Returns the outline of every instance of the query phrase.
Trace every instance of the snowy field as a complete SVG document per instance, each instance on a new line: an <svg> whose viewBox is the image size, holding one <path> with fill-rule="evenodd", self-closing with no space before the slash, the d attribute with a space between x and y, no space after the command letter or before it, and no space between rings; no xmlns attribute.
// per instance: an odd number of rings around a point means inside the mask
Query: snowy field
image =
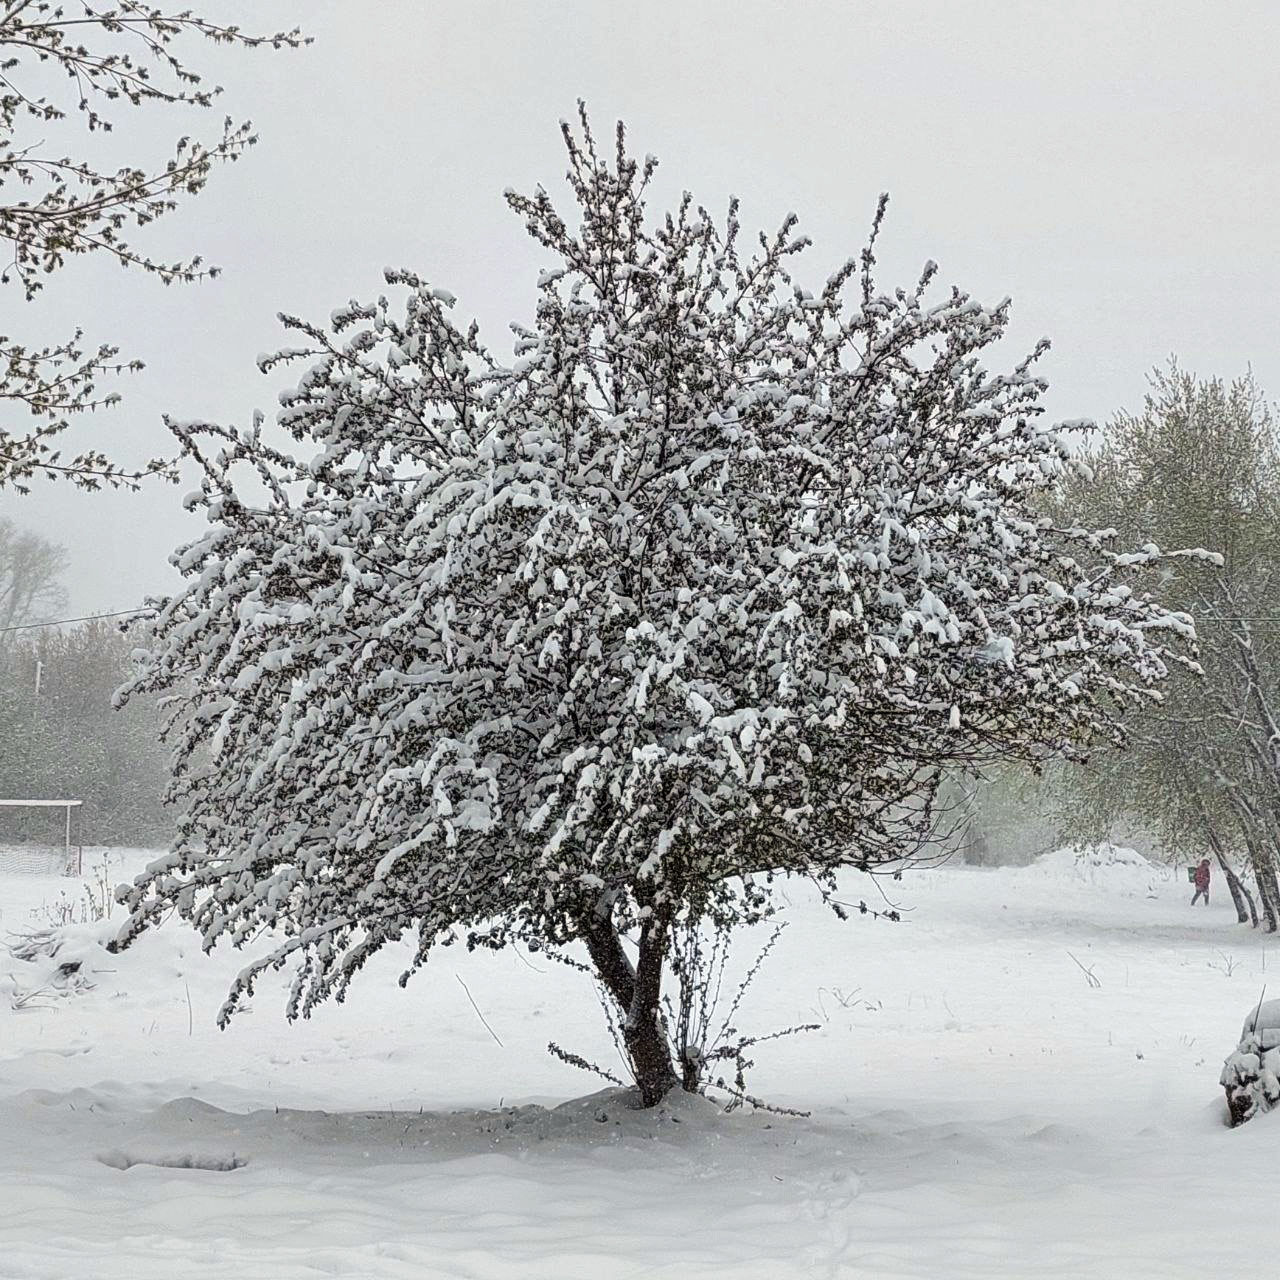
<svg viewBox="0 0 1280 1280"><path fill-rule="evenodd" d="M905 922L836 921L800 886L789 889L791 924L743 1006L742 1029L768 1031L798 1021L820 1021L820 1032L761 1047L750 1087L774 1103L811 1110L810 1119L731 1113L683 1096L656 1113L633 1113L545 1052L547 1040L617 1066L589 982L536 956L444 952L403 991L394 983L402 954L372 963L349 1001L292 1028L283 1021L281 986L265 984L228 1032L212 1025L229 977L244 961L234 953L203 957L190 934L172 922L118 958L97 948L101 926L74 926L58 957L24 964L0 952L0 1274L5 1280L377 1277L592 1277L1205 1277L1265 1273L1280 1249L1273 1185L1280 1115L1228 1131L1217 1074L1264 982L1280 995L1280 944L1239 926L1218 881L1212 906L1191 911L1184 877L1135 865L1094 865L1056 854L1025 870L937 869L894 884ZM0 934L20 934L39 924L69 882L30 875L0 875ZM13 1003L78 957L93 989ZM146 854L114 855L113 880L142 865ZM736 958L748 964L764 935L747 935ZM854 876L847 889L853 901L876 891ZM86 849L86 872L103 857Z"/></svg>

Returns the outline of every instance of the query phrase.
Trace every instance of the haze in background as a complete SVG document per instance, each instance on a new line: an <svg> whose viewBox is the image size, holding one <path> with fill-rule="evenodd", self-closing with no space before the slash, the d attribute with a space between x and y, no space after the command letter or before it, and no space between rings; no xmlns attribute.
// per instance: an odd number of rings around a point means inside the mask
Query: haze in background
<svg viewBox="0 0 1280 1280"><path fill-rule="evenodd" d="M634 149L662 159L651 208L661 211L685 187L717 214L732 191L743 197L743 226L772 228L793 208L816 243L801 274L813 284L862 245L880 190L893 197L878 254L881 287L912 284L925 258L940 262L940 291L955 282L989 304L1012 294L1015 322L1006 364L1047 333L1055 346L1043 363L1054 416L1106 418L1121 406L1140 407L1146 371L1173 352L1202 375L1253 372L1271 397L1280 396L1280 249L1277 245L1280 7L1273 2L1080 3L692 0L424 3L414 0L206 3L207 14L261 29L300 22L317 40L300 53L193 51L192 61L226 87L226 111L255 121L263 140L239 164L215 173L205 194L137 239L159 256L197 252L226 268L219 280L170 288L106 262L77 261L53 278L35 307L6 292L6 329L49 338L81 324L89 341L114 341L149 368L121 385L125 406L68 433L69 446L94 437L127 464L171 449L160 415L244 422L256 406L270 413L283 380L257 374L255 356L283 344L277 311L321 318L348 299L377 296L384 265L407 266L458 295L458 316L478 316L491 349L507 351L506 323L531 316L539 253L502 201L503 188L557 187L566 164L556 124L585 96L599 137L625 118ZM68 547L70 613L124 609L178 582L166 556L200 529L180 508L184 487L149 484L139 493L88 495L39 481L28 496L0 495L0 513ZM161 156L179 132L213 133L220 113L137 116Z"/></svg>

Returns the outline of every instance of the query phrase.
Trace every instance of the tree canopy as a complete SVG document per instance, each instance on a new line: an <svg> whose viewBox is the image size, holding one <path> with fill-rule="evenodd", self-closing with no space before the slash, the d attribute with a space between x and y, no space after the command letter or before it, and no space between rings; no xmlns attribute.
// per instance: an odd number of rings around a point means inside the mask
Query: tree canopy
<svg viewBox="0 0 1280 1280"><path fill-rule="evenodd" d="M7 518L0 517L0 652L15 640L19 629L46 619L65 604L66 596L61 580L66 558L63 548L31 532L22 530Z"/></svg>
<svg viewBox="0 0 1280 1280"><path fill-rule="evenodd" d="M183 812L176 847L133 886L122 944L174 906L213 944L278 931L230 992L225 1019L266 968L295 965L289 1015L346 992L361 965L385 943L416 935L416 969L442 942L582 944L618 1011L633 1072L648 1103L676 1081L658 1002L673 926L689 919L752 920L767 910L772 877L792 872L831 886L838 868L899 866L925 836L942 766L1011 757L1035 760L1119 735L1122 712L1156 697L1192 626L1131 585L1137 569L1163 557L1153 543L1117 549L1107 534L1043 516L1035 499L1074 463L1066 433L1042 421L1036 350L1007 373L989 373L980 357L1006 330L1009 302L988 308L956 288L931 299L932 262L911 289L882 292L873 275L883 200L867 246L810 291L792 278L807 244L789 215L775 233L744 241L736 201L720 223L689 197L651 222L645 198L657 162L595 144L585 115L564 131L576 226L543 189L506 199L550 259L510 361L499 361L453 313L454 297L407 270L387 274L397 297L341 307L327 327L287 317L294 345L261 367L301 369L272 429L174 423L183 453L199 466L207 533L175 557L188 585L158 605L135 693L180 686L172 795Z"/></svg>
<svg viewBox="0 0 1280 1280"><path fill-rule="evenodd" d="M249 47L294 47L304 40L297 30L258 35L196 15L134 0L64 4L49 0L17 0L0 8L0 237L9 247L8 263L0 272L0 285L20 288L30 301L44 285L44 278L78 255L100 254L157 276L165 283L187 282L218 273L198 255L175 261L158 260L134 244L133 235L203 189L216 163L236 160L257 140L250 123L226 120L219 138L203 142L183 129L168 159L148 157L128 138L116 168L98 158L111 154L121 112L131 108L158 108L172 113L212 107L222 90L205 82L184 53L198 41ZM141 471L126 471L98 447L65 459L57 441L75 417L116 402L118 394L98 391L102 378L142 368L109 343L91 347L80 330L55 345L34 345L8 332L0 336L0 399L7 421L0 421L0 486L25 491L33 477L66 477L84 489L131 483L167 466L158 458ZM93 145L65 137L76 124L95 137Z"/></svg>
<svg viewBox="0 0 1280 1280"><path fill-rule="evenodd" d="M1273 855L1280 833L1280 629L1276 624L1280 569L1280 459L1273 416L1253 379L1201 379L1174 364L1154 372L1142 412L1115 416L1090 462L1093 474L1089 487L1077 486L1070 497L1096 521L1111 523L1128 535L1141 528L1158 538L1206 548L1213 556L1185 559L1156 568L1162 597L1194 614L1200 633L1200 671L1176 676L1160 709L1147 708L1129 723L1136 750L1123 756L1100 751L1087 768L1064 777L1066 808L1076 835L1094 836L1122 817L1135 819L1185 857L1209 850L1223 858L1230 852L1245 852L1259 889L1267 928L1280 927L1280 895Z"/></svg>

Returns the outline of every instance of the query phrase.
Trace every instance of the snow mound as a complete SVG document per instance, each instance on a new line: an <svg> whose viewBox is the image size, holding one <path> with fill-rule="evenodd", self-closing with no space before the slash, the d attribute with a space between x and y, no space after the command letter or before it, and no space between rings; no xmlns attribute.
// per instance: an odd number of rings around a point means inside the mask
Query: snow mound
<svg viewBox="0 0 1280 1280"><path fill-rule="evenodd" d="M409 1162L500 1154L520 1158L535 1151L559 1151L571 1159L602 1147L669 1152L724 1142L758 1151L794 1144L808 1129L802 1121L761 1112L727 1112L711 1100L676 1090L655 1108L641 1109L634 1089L610 1088L553 1106L530 1103L495 1108L446 1111L333 1111L274 1108L241 1112L219 1108L192 1097L172 1099L132 1125L126 1139L98 1152L96 1160L122 1172L139 1165L232 1173L260 1157L275 1166L299 1152L358 1153L360 1161ZM64 1109L72 1098L27 1092L28 1102Z"/></svg>
<svg viewBox="0 0 1280 1280"><path fill-rule="evenodd" d="M193 1170L211 1172L230 1172L246 1167L248 1160L234 1155L205 1155L188 1153L136 1156L115 1149L96 1156L98 1162L108 1167L123 1171L139 1166L151 1166L168 1169Z"/></svg>
<svg viewBox="0 0 1280 1280"><path fill-rule="evenodd" d="M1139 869L1148 873L1156 870L1156 866L1134 849L1105 842L1077 848L1067 846L1042 855L1035 865L1045 868L1073 871L1077 874L1093 874L1098 871L1113 868Z"/></svg>
<svg viewBox="0 0 1280 1280"><path fill-rule="evenodd" d="M100 974L114 971L106 948L114 932L109 923L97 923L39 927L10 935L7 941L7 972L0 979L0 998L15 1010L37 1005L47 1006L49 1002L94 989Z"/></svg>
<svg viewBox="0 0 1280 1280"><path fill-rule="evenodd" d="M1045 853L1022 873L1039 880L1050 879L1073 885L1086 885L1122 894L1153 896L1160 884L1170 878L1168 869L1150 861L1134 849L1105 842L1077 848L1068 846Z"/></svg>

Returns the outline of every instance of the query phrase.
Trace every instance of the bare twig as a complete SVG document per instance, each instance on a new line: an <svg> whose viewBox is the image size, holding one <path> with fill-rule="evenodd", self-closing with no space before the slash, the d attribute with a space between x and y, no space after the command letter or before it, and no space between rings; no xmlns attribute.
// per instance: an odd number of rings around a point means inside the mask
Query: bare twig
<svg viewBox="0 0 1280 1280"><path fill-rule="evenodd" d="M503 1043L486 1019L473 998L465 982L456 972L455 977L463 988L469 1001L483 1024L498 1045L504 1047Z"/></svg>
<svg viewBox="0 0 1280 1280"><path fill-rule="evenodd" d="M551 1054L567 1064L577 1068L597 1075L620 1087L625 1087L622 1080L612 1073L595 1063L588 1060L581 1055L564 1049L554 1042L549 1042L547 1048Z"/></svg>
<svg viewBox="0 0 1280 1280"><path fill-rule="evenodd" d="M1086 968L1068 949L1067 954L1085 975L1089 986L1096 989L1102 986L1100 979L1094 974L1092 966Z"/></svg>

